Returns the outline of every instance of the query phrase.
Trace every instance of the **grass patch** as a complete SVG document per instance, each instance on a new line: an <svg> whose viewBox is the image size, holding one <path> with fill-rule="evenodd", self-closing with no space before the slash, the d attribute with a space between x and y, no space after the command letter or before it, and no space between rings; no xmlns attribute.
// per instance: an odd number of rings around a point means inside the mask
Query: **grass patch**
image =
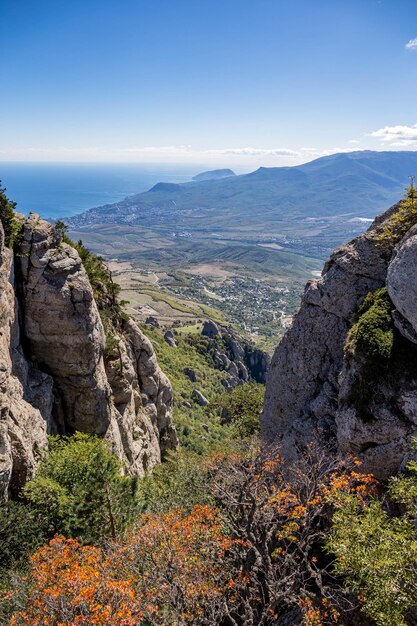
<svg viewBox="0 0 417 626"><path fill-rule="evenodd" d="M386 222L382 231L378 234L377 239L379 245L388 245L393 246L398 243L411 227L417 223L417 189L411 184L406 190L405 197L400 203L398 208Z"/></svg>

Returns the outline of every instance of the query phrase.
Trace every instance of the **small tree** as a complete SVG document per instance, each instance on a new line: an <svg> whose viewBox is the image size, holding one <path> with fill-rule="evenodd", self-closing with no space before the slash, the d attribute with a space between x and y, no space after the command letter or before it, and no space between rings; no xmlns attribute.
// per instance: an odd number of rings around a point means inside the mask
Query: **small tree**
<svg viewBox="0 0 417 626"><path fill-rule="evenodd" d="M54 231L58 236L61 240L65 240L69 241L67 235L69 228L62 220L57 220L54 225L53 227Z"/></svg>
<svg viewBox="0 0 417 626"><path fill-rule="evenodd" d="M276 449L245 458L226 457L214 462L213 490L222 521L229 530L232 541L229 557L232 563L233 576L224 609L230 624L273 625L278 615L282 617L294 611L298 612L300 621L304 616L304 624L337 624L338 610L347 604L344 591L331 574L330 563L322 556L325 537L330 525L333 499L340 493L358 492L365 494L375 481L371 477L357 473L353 464L340 462L327 450L311 444L294 465L289 468Z"/></svg>
<svg viewBox="0 0 417 626"><path fill-rule="evenodd" d="M22 225L20 221L16 219L15 211L16 203L8 199L5 193L6 189L1 187L1 180L0 183L0 220L4 230L6 246L13 247L16 240L22 229Z"/></svg>
<svg viewBox="0 0 417 626"><path fill-rule="evenodd" d="M57 536L47 545L34 554L30 560L29 577L22 590L3 600L3 606L12 611L12 618L6 622L12 626L58 626L62 625L135 626L142 623L143 614L139 601L135 596L132 581L125 579L118 579L108 566L101 548L85 546L75 540Z"/></svg>
<svg viewBox="0 0 417 626"><path fill-rule="evenodd" d="M30 505L48 520L54 532L64 532L69 535L80 537L85 541L94 543L107 536L115 538L132 517L136 507L135 496L137 480L132 477L121 476L121 462L110 450L106 442L98 437L77 433L72 437L51 437L50 451L42 461L36 478L28 483L24 489L24 494Z"/></svg>

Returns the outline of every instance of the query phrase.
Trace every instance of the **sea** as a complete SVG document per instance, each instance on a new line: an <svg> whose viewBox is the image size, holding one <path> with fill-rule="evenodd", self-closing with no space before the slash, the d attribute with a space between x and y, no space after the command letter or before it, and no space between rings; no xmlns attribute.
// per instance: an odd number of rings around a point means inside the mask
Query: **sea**
<svg viewBox="0 0 417 626"><path fill-rule="evenodd" d="M6 188L6 193L9 198L17 202L17 211L27 214L30 210L38 213L45 219L62 219L95 207L116 202L130 195L146 191L158 182L169 182L180 183L190 181L193 176L210 168L203 164L124 164L42 163L0 162L0 176L1 186Z"/></svg>

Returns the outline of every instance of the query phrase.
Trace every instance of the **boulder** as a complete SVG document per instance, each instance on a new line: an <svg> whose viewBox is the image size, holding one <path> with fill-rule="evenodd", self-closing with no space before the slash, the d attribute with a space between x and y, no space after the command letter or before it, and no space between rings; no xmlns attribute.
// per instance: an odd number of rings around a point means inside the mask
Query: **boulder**
<svg viewBox="0 0 417 626"><path fill-rule="evenodd" d="M236 378L239 378L239 371L237 366L232 360L227 367L227 371L232 377Z"/></svg>
<svg viewBox="0 0 417 626"><path fill-rule="evenodd" d="M389 265L387 275L387 289L394 306L401 316L397 316L397 326L401 332L403 327L408 327L405 323L399 322L402 319L406 320L416 334L417 332L417 308L416 304L417 284L417 228L415 225L401 241L396 247L393 253L393 257ZM410 337L411 329L405 330L406 338Z"/></svg>
<svg viewBox="0 0 417 626"><path fill-rule="evenodd" d="M218 326L214 321L210 320L206 321L204 321L201 335L211 338L214 338L220 335L220 330Z"/></svg>
<svg viewBox="0 0 417 626"><path fill-rule="evenodd" d="M145 321L145 323L159 329L161 327L159 321L153 316L148 316Z"/></svg>
<svg viewBox="0 0 417 626"><path fill-rule="evenodd" d="M224 353L219 353L218 356L219 360L221 363L221 368L227 370L230 366L231 362L227 355Z"/></svg>
<svg viewBox="0 0 417 626"><path fill-rule="evenodd" d="M241 344L239 343L234 339L233 338L230 342L230 348L233 358L233 360L238 361L242 361L245 357L245 351Z"/></svg>
<svg viewBox="0 0 417 626"><path fill-rule="evenodd" d="M239 377L243 382L247 382L249 379L249 373L245 365L240 360L238 363L237 361L238 373Z"/></svg>
<svg viewBox="0 0 417 626"><path fill-rule="evenodd" d="M192 399L198 404L203 407L209 404L209 402L207 398L198 390L197 389L193 389L192 395Z"/></svg>
<svg viewBox="0 0 417 626"><path fill-rule="evenodd" d="M183 373L193 382L197 382L198 380L197 375L194 369L187 367L186 366L183 370Z"/></svg>
<svg viewBox="0 0 417 626"><path fill-rule="evenodd" d="M172 347L176 347L176 344L175 337L172 331L171 330L167 330L164 335L164 339L168 345Z"/></svg>

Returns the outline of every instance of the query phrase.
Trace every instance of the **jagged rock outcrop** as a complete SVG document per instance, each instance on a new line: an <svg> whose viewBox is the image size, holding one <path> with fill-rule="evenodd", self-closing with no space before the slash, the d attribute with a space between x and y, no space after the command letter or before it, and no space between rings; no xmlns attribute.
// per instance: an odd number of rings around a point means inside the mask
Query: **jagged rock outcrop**
<svg viewBox="0 0 417 626"><path fill-rule="evenodd" d="M212 356L214 364L217 368L226 372L230 376L223 383L227 388L231 389L240 384L246 382L251 379L262 384L266 383L266 375L270 361L269 355L261 349L257 348L242 337L238 335L234 329L224 325L220 325L210 320L204 322L201 334L212 342L213 352Z"/></svg>
<svg viewBox="0 0 417 626"><path fill-rule="evenodd" d="M23 240L19 257L21 278L20 291L23 313L22 326L27 345L28 357L53 378L56 395L54 418L59 431L70 432L76 430L104 435L109 426L111 414L110 401L111 392L107 381L103 357L105 342L105 335L90 283L77 251L63 241L50 225L35 214L31 214L23 228Z"/></svg>
<svg viewBox="0 0 417 626"><path fill-rule="evenodd" d="M17 489L32 475L41 449L47 445L46 432L71 433L77 430L106 436L130 473L140 475L159 462L167 450L176 447L177 439L172 420L172 390L168 379L159 368L152 345L133 321L121 319L118 328L112 330L112 351L106 350L106 336L90 282L77 251L62 240L61 235L49 224L32 213L23 225L22 241L16 262L16 275L13 274L13 254L1 241L0 254L0 409L0 482L4 498L8 488Z"/></svg>
<svg viewBox="0 0 417 626"><path fill-rule="evenodd" d="M417 354L414 339L417 335L417 319L415 303L417 299L417 233L415 227L400 237L395 247L391 237L382 237L399 208L398 204L376 220L365 234L336 250L325 265L320 279L307 284L299 312L275 352L268 375L264 408L261 421L264 442L280 441L285 455L295 457L298 449L315 437L332 444L341 452L355 455L363 461L364 469L384 479L404 464L410 449L411 438L417 435ZM393 348L389 363L372 366L356 348L345 349L348 333L359 317L358 307L369 293L386 286L392 301L388 305L392 323Z"/></svg>
<svg viewBox="0 0 417 626"><path fill-rule="evenodd" d="M16 491L33 475L41 450L47 446L47 421L52 405L52 381L48 376L29 366L21 350L18 318L19 312L14 290L14 261L12 252L5 247L3 229L0 223L0 501L6 499L10 484Z"/></svg>

